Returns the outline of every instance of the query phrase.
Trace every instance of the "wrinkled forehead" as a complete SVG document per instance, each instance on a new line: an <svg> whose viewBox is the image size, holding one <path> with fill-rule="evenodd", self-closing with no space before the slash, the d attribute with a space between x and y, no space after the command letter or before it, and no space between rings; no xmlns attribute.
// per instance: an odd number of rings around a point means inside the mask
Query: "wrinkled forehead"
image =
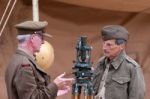
<svg viewBox="0 0 150 99"><path fill-rule="evenodd" d="M114 43L115 45L116 39L111 39L109 40L102 40L103 43L109 43L113 44Z"/></svg>

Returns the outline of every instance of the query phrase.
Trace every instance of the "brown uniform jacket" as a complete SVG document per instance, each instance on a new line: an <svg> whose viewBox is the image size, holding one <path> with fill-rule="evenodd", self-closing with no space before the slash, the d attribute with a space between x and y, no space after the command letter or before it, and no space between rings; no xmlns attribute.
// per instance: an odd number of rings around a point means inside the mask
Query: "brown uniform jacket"
<svg viewBox="0 0 150 99"><path fill-rule="evenodd" d="M122 52L117 58L113 60L110 66L106 81L105 88L105 99L144 99L145 89L145 85L144 78L142 73L141 68L136 62L125 54L125 52ZM95 95L98 93L99 87L102 77L103 74L105 69L106 64L107 64L105 60L107 59L104 56L103 59L102 57L98 63L97 67L94 72L93 85L94 85Z"/></svg>
<svg viewBox="0 0 150 99"><path fill-rule="evenodd" d="M16 52L16 53L12 58L6 70L5 79L7 90L8 95L8 99L55 99L57 95L58 88L57 87L54 83L50 83L50 80L48 75L38 66L33 57L23 51L18 49Z"/></svg>

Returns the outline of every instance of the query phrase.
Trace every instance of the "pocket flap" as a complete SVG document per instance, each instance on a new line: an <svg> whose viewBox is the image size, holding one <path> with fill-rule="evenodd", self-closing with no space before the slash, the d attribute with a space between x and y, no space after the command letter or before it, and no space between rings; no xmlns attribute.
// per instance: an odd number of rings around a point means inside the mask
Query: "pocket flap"
<svg viewBox="0 0 150 99"><path fill-rule="evenodd" d="M113 80L121 84L122 84L126 83L130 81L130 78L128 77L112 77Z"/></svg>

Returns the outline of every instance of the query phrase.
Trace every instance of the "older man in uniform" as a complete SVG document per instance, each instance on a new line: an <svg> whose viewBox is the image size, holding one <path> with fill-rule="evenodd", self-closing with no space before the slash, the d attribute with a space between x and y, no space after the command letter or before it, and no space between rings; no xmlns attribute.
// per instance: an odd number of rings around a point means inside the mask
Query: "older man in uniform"
<svg viewBox="0 0 150 99"><path fill-rule="evenodd" d="M93 83L95 91L95 99L144 99L145 88L145 84L143 74L140 66L131 58L125 53L125 48L128 38L129 33L128 32L125 28L119 25L107 25L109 26L105 26L102 30L103 49L104 57L100 58L98 62L97 66L94 72Z"/></svg>
<svg viewBox="0 0 150 99"><path fill-rule="evenodd" d="M72 83L73 79L71 78L64 78L62 77L66 74L62 74L59 76L55 78L53 82L50 82L50 80L49 76L45 73L43 69L41 69L38 65L35 60L34 54L40 50L40 48L44 41L43 36L46 35L44 31L48 23L45 21L38 22L30 21L26 21L16 25L17 31L18 29L19 34L17 37L19 44L18 43L18 48L12 58L7 68L5 77L7 90L8 94L8 99L55 99L57 95L58 92L66 93L68 92L70 87L68 86Z"/></svg>

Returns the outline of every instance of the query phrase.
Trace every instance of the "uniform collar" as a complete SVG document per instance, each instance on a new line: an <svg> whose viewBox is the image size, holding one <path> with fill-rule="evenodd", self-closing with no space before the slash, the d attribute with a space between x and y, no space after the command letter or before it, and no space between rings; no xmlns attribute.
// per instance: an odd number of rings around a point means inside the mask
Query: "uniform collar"
<svg viewBox="0 0 150 99"><path fill-rule="evenodd" d="M113 59L111 63L112 67L114 67L115 69L119 69L118 68L121 64L123 62L124 58L126 55L125 51L122 51L117 57ZM101 58L100 64L103 65L110 63L108 62L108 58L106 57L102 57L104 58Z"/></svg>
<svg viewBox="0 0 150 99"><path fill-rule="evenodd" d="M125 51L122 51L117 57L112 60L111 65L116 69L118 69L119 65L120 66L124 59L124 55L125 57L126 55Z"/></svg>
<svg viewBox="0 0 150 99"><path fill-rule="evenodd" d="M35 56L34 58L33 54L30 54L25 50L21 48L18 48L16 52L16 53L26 56L31 62L32 60L32 62L35 66L37 69L46 74L48 74L39 66L38 66L35 60Z"/></svg>
<svg viewBox="0 0 150 99"><path fill-rule="evenodd" d="M35 56L34 58L33 54L29 53L29 52L22 48L18 47L17 52L18 53L19 53L26 56L31 59L35 60Z"/></svg>

